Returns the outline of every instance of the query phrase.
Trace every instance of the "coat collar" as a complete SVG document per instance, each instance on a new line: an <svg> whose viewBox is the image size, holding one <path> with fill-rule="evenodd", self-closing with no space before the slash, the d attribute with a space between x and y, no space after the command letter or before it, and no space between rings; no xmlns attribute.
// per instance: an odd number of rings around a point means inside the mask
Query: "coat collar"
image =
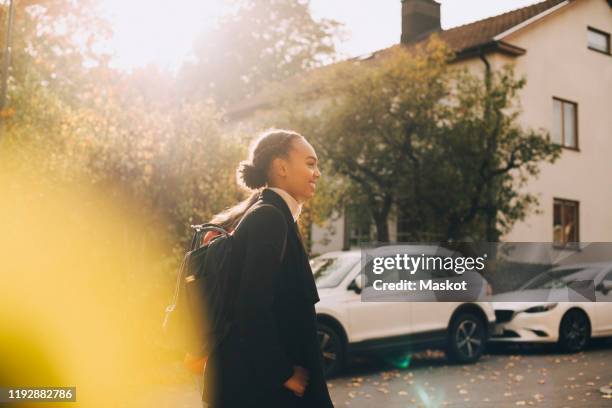
<svg viewBox="0 0 612 408"><path fill-rule="evenodd" d="M285 190L281 188L275 187L267 187L267 189L274 191L282 197L289 208L291 213L293 217L294 222L298 222L297 221L301 212L302 207L302 203L300 203L289 193Z"/></svg>
<svg viewBox="0 0 612 408"><path fill-rule="evenodd" d="M280 209L285 216L287 220L290 224L295 224L296 222L289 206L285 200L280 194L275 191L268 188L263 188L259 195L259 199L266 203L271 204L275 206Z"/></svg>

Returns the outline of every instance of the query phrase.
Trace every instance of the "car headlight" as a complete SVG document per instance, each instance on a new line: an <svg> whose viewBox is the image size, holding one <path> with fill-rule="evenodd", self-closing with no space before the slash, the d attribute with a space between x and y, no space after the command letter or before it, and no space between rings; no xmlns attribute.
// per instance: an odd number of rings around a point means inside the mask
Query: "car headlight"
<svg viewBox="0 0 612 408"><path fill-rule="evenodd" d="M554 309L557 305L559 303L550 303L548 304L535 306L524 310L524 312L529 313L539 313L548 311Z"/></svg>

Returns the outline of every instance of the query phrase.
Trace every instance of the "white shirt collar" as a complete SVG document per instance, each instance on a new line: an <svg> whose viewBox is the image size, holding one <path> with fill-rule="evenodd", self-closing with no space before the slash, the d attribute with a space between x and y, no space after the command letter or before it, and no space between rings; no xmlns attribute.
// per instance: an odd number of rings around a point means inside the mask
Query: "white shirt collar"
<svg viewBox="0 0 612 408"><path fill-rule="evenodd" d="M279 194L284 200L287 204L290 210L292 215L295 223L297 221L301 212L302 207L302 203L299 203L293 196L283 189L276 187L266 187L269 189Z"/></svg>

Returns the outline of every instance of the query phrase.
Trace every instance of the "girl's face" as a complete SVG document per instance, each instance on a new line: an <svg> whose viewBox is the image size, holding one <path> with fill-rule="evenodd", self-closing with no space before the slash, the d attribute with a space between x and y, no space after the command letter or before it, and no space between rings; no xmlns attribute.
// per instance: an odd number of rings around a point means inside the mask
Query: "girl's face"
<svg viewBox="0 0 612 408"><path fill-rule="evenodd" d="M321 174L317 165L318 160L315 152L312 146L304 138L300 137L293 140L292 146L286 159L280 159L278 165L279 187L283 188L289 193L299 202L305 202L314 195L316 187L316 183Z"/></svg>

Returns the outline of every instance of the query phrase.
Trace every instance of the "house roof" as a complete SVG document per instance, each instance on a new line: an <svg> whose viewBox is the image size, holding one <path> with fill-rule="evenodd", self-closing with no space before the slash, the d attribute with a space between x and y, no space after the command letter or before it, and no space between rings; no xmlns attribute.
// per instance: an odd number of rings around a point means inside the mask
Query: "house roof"
<svg viewBox="0 0 612 408"><path fill-rule="evenodd" d="M534 18L563 5L570 2L566 0L547 0L535 4L467 24L443 30L439 34L441 39L445 41L458 53L464 52L471 49L496 41L497 36Z"/></svg>
<svg viewBox="0 0 612 408"><path fill-rule="evenodd" d="M436 31L441 39L448 43L451 48L455 51L457 60L472 57L482 51L488 52L495 51L513 55L521 55L526 51L503 40L507 35L571 2L577 0L546 0L535 4L463 25L443 30ZM241 116L255 109L263 107L269 103L270 96L265 93L260 93L231 107L228 111L229 116ZM399 44L362 56L352 58L348 60L361 60L378 59L394 48L401 46L412 46L427 39L434 32L429 32L407 44ZM291 78L285 81L288 85L292 80ZM612 8L612 0L607 1Z"/></svg>

